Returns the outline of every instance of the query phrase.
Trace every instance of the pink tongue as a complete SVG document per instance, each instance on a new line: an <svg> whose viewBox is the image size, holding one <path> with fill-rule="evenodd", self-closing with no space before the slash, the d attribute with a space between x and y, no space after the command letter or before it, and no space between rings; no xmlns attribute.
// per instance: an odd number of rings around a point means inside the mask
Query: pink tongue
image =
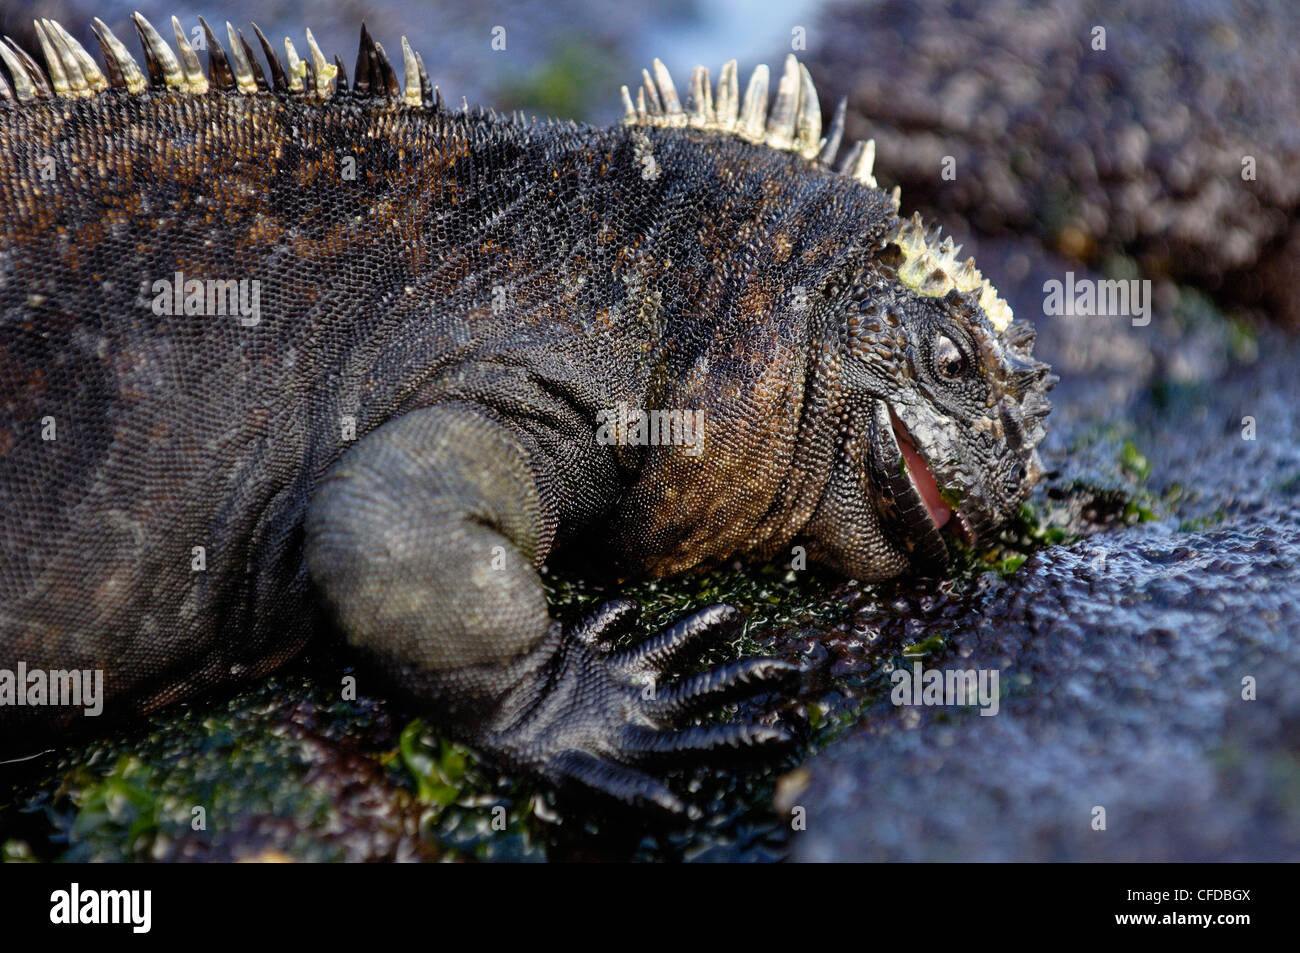
<svg viewBox="0 0 1300 953"><path fill-rule="evenodd" d="M952 511L941 498L937 482L932 473L905 433L901 433L895 428L899 446L901 450L912 481L919 493L936 527L941 528L948 522L952 515Z"/></svg>

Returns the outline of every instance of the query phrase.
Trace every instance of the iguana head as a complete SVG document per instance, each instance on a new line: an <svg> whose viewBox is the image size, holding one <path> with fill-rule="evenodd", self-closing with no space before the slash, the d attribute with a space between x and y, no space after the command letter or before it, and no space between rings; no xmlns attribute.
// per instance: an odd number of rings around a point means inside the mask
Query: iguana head
<svg viewBox="0 0 1300 953"><path fill-rule="evenodd" d="M714 96L705 69L696 67L684 109L662 64L647 72L635 101L624 88L625 124L716 131L754 145L744 171L729 158L721 189L747 175L770 184L776 202L797 207L770 218L782 222L760 240L773 248L794 249L752 283L815 289L806 323L811 343L797 440L806 446L792 450L790 469L806 468L800 479L773 486L771 501L746 469L763 470L765 461L736 459L728 477L738 489L733 511L762 498L752 537L769 553L789 541L766 531L800 506L780 499L814 495L799 531L814 558L858 578L886 578L909 571L934 571L947 565L946 533L978 546L1014 515L1044 471L1036 451L1050 407L1046 394L1055 381L1047 365L1032 359L1033 329L1012 321L1011 310L970 259L959 261L959 249L915 218L899 219L900 195L880 192L873 174L874 142L858 142L836 163L845 120L842 101L823 139L818 98L807 71L789 56L773 104L769 110L767 68L757 67L741 100L733 62L725 66ZM773 381L766 380L743 394L746 407L775 407ZM719 315L722 326L745 326L752 314ZM764 261L762 253L748 256L752 272Z"/></svg>
<svg viewBox="0 0 1300 953"><path fill-rule="evenodd" d="M1011 320L1010 310L970 261L959 265L951 239L941 244L915 218L897 226L841 287L832 284L834 323L841 331L843 354L841 397L848 431L835 458L829 487L811 527L823 556L851 575L869 578L894 574L891 568L938 569L947 564L946 532L972 546L983 543L1014 515L1044 471L1037 452L1050 404L1045 395L1055 381L1047 365L1032 358L1033 328Z"/></svg>

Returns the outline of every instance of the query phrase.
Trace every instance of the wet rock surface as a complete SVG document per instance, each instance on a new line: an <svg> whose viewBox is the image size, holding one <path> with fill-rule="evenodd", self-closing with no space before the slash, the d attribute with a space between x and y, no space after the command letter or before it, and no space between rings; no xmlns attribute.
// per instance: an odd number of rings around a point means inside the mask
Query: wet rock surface
<svg viewBox="0 0 1300 953"><path fill-rule="evenodd" d="M1300 698L1293 676L1300 664L1293 588L1300 566L1300 509L1293 501L1192 534L1161 523L1108 534L1034 555L1012 578L964 595L962 610L922 626L922 637L943 639L941 659L899 657L899 666L998 670L1002 694L997 714L984 718L978 708L894 707L886 698L867 714L864 729L806 765L807 787L796 799L807 812L807 830L791 838L795 858L808 860L1293 860L1300 851ZM1105 809L1105 830L1094 829L1097 808ZM1243 700L1248 680L1256 680L1254 700Z"/></svg>
<svg viewBox="0 0 1300 953"><path fill-rule="evenodd" d="M342 704L326 687L335 673L305 660L236 696L170 709L146 721L101 733L101 737L0 769L0 830L5 835L5 858L86 861L354 861L438 859L439 851L419 834L423 807L383 751L401 729L384 702L365 698Z"/></svg>
<svg viewBox="0 0 1300 953"><path fill-rule="evenodd" d="M934 221L965 220L982 233L1037 232L1046 244L1081 262L1100 266L1116 251L1137 257L1145 277L1167 277L1208 290L1220 300L1260 304L1291 326L1300 323L1300 309L1292 292L1300 268L1299 181L1293 170L1300 164L1300 65L1289 50L1300 26L1300 8L1283 0L1125 3L1118 0L993 0L887 0L831 7L806 57L826 103L849 96L849 136L877 140L877 178L888 187L901 184L906 208L919 208ZM945 157L953 159L952 176L942 177Z"/></svg>

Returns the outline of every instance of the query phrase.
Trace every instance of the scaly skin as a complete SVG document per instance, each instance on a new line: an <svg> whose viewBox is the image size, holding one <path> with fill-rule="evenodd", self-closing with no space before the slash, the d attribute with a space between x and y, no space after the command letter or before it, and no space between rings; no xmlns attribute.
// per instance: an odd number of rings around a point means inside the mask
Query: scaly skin
<svg viewBox="0 0 1300 953"><path fill-rule="evenodd" d="M787 689L798 673L787 664L757 658L646 691L705 641L735 633L739 613L711 606L638 648L614 655L607 645L632 623L629 605L614 602L569 631L550 619L538 572L558 546L600 537L625 573L671 574L739 555L767 558L799 543L830 566L867 579L942 568L946 546L902 460L892 410L943 487L963 498L952 524L977 539L1012 515L1036 478L1047 368L1027 357L1032 335L1004 320L991 287L963 292L925 275L944 253L898 220L895 203L863 173L839 175L797 153L677 121L667 101L612 129L517 122L441 107L414 85L415 106L357 89L329 97L278 90L241 94L218 60L209 92L166 88L168 62L153 51L154 88L39 97L0 104L0 387L6 415L0 434L0 669L104 669L108 712L133 713L268 671L293 655L319 626L332 624L397 686L488 757L559 784L680 811L682 803L648 768L695 753L785 745L780 725L689 725L689 716L742 696ZM704 450L597 441L601 413L620 406L703 411ZM259 281L257 323L229 315L156 313L154 281L186 278ZM5 748L20 748L71 717L66 709L0 706ZM390 70L363 33L361 68L368 89L391 91Z"/></svg>

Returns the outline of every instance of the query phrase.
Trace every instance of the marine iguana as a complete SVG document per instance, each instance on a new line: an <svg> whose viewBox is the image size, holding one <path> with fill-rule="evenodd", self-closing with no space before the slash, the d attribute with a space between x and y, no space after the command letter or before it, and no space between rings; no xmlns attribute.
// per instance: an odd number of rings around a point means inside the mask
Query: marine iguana
<svg viewBox="0 0 1300 953"><path fill-rule="evenodd" d="M614 600L574 626L552 620L538 572L559 548L598 538L626 574L674 574L736 556L769 558L802 544L811 558L863 579L943 570L946 529L978 543L1014 513L1042 472L1037 455L1052 377L1030 354L1033 337L974 266L874 182L872 142L857 142L838 165L844 104L822 137L821 105L805 68L789 57L769 109L767 68L757 67L742 98L734 60L716 85L697 67L685 107L658 60L616 126L604 129L447 106L404 39L403 79L363 25L354 81L308 37L306 58L286 39L282 59L255 26L270 80L243 34L227 23L228 53L205 21L208 73L174 17L175 50L137 13L145 70L103 22L95 20L103 68L55 21L37 23L44 67L11 41L0 48L9 79L0 78L0 671L102 670L108 710L138 712L271 671L328 623L456 737L507 768L636 804L684 807L654 767L726 749L765 750L791 740L783 725L692 721L739 698L788 689L799 672L788 662L750 658L678 680L665 677L710 640L735 634L741 614L726 605L705 608L631 650L609 647L633 625L631 604ZM0 721L10 751L66 721L68 709L15 705L12 674ZM645 431L643 411L680 411L701 424L692 430Z"/></svg>

